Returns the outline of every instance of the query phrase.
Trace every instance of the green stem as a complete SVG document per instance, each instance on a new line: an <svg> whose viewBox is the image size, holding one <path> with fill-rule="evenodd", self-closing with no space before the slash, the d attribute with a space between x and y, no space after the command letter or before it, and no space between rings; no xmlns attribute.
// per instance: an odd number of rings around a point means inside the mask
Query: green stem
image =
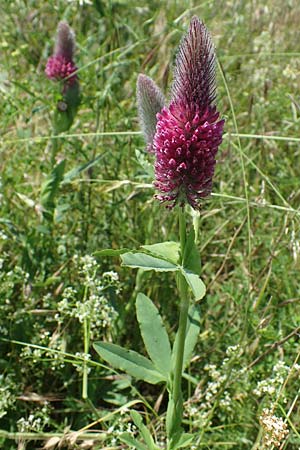
<svg viewBox="0 0 300 450"><path fill-rule="evenodd" d="M180 310L179 322L178 335L178 344L176 357L175 364L174 376L173 389L173 397L175 408L175 412L178 411L182 413L182 388L181 390L182 378L183 362L185 342L187 322L188 317L189 303L188 289L187 284L182 274L179 274L178 281L178 286L181 299Z"/></svg>
<svg viewBox="0 0 300 450"><path fill-rule="evenodd" d="M88 396L88 366L86 361L84 361L83 368L82 392L82 398L87 400ZM85 356L87 356L89 352L89 319L85 317L83 325L84 329L84 352Z"/></svg>
<svg viewBox="0 0 300 450"><path fill-rule="evenodd" d="M56 135L54 131L53 136L51 143L51 164L52 170L55 166L56 162L56 156L58 152L58 140L56 137Z"/></svg>
<svg viewBox="0 0 300 450"><path fill-rule="evenodd" d="M84 345L84 352L86 358L89 353L90 337L90 318L85 316L84 319L83 323ZM82 398L87 400L88 396L88 368L87 361L84 361L83 366L82 392ZM85 302L87 298L88 291L88 287L86 285L85 288L83 301L85 304Z"/></svg>
<svg viewBox="0 0 300 450"><path fill-rule="evenodd" d="M177 335L178 337L175 359L174 378L171 390L170 397L173 401L174 408L173 411L173 416L171 420L170 435L169 437L171 441L173 435L179 432L181 427L183 411L182 381L183 363L185 343L187 323L188 317L189 303L188 286L185 279L180 272L178 275L177 281L180 298L180 308L179 323ZM183 262L186 240L186 219L184 209L179 209L179 228L181 251L181 265Z"/></svg>
<svg viewBox="0 0 300 450"><path fill-rule="evenodd" d="M183 208L179 208L179 232L180 238L181 258L181 263L183 262L184 252L186 240L186 222L185 211Z"/></svg>
<svg viewBox="0 0 300 450"><path fill-rule="evenodd" d="M56 157L60 149L61 144L61 140L59 136L60 133L59 133L57 125L57 118L56 113L54 113L52 126L52 130L51 149L51 165L52 169L55 167L56 163Z"/></svg>

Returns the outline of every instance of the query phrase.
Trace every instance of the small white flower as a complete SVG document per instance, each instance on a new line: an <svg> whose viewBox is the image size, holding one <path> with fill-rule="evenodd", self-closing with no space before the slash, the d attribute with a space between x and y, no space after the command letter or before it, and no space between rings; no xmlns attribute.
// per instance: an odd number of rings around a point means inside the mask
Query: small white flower
<svg viewBox="0 0 300 450"><path fill-rule="evenodd" d="M289 432L287 425L282 418L275 415L268 409L264 409L259 419L262 427L265 433L264 438L264 442L266 446L270 447L273 445L280 448L281 443L285 440Z"/></svg>
<svg viewBox="0 0 300 450"><path fill-rule="evenodd" d="M66 0L70 3L75 3L75 2L79 4L79 6L90 5L92 5L92 1L88 0Z"/></svg>

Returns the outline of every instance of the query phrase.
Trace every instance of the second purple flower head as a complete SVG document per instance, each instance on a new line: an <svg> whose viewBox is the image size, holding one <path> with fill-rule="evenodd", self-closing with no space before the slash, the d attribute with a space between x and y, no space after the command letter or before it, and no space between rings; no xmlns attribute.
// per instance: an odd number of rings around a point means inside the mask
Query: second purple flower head
<svg viewBox="0 0 300 450"><path fill-rule="evenodd" d="M78 78L76 72L77 68L73 60L75 48L75 38L74 33L66 22L63 21L58 24L56 43L53 55L49 57L46 66L45 73L50 80L63 81L65 86L64 87L70 86L77 82Z"/></svg>
<svg viewBox="0 0 300 450"><path fill-rule="evenodd" d="M181 206L188 202L194 209L199 209L201 200L211 193L217 151L222 139L224 120L219 120L219 114L216 109L215 54L211 38L205 26L198 18L194 17L191 21L188 33L183 38L179 47L175 63L173 84L171 90L171 99L168 106L163 106L164 98L159 89L152 80L144 75L139 75L137 89L139 112L140 119L146 140L148 150L155 153L155 186L159 192L155 197L162 202L166 202L168 207L173 208L177 203Z"/></svg>
<svg viewBox="0 0 300 450"><path fill-rule="evenodd" d="M60 133L69 130L76 116L80 101L80 89L76 66L74 62L75 44L75 36L73 31L66 22L62 21L58 23L56 41L53 55L49 57L46 65L45 72L49 79L57 82L60 90L61 96L60 100L56 103L56 107L53 118L54 128L56 133Z"/></svg>

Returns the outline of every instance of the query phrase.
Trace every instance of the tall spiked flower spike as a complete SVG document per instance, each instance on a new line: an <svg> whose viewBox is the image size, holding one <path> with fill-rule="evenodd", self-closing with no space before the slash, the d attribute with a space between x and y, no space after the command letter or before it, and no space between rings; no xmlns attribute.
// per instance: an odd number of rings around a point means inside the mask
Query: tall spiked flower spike
<svg viewBox="0 0 300 450"><path fill-rule="evenodd" d="M137 95L138 109L141 126L147 145L147 150L154 153L153 144L153 140L156 130L156 124L157 120L156 117L157 113L161 111L164 105L165 101L164 96L158 87L151 78L147 77L146 75L140 74L137 81Z"/></svg>
<svg viewBox="0 0 300 450"><path fill-rule="evenodd" d="M63 21L59 23L57 31L57 36L54 54L48 59L45 71L48 78L52 80L64 81L64 91L68 86L72 86L78 79L76 72L77 68L73 60L75 47L75 40L74 33L67 23Z"/></svg>
<svg viewBox="0 0 300 450"><path fill-rule="evenodd" d="M45 72L49 79L60 82L59 87L61 90L61 98L57 103L54 115L54 128L56 134L66 131L70 128L75 118L80 102L80 88L77 73L76 74L77 68L73 60L75 51L75 38L74 33L67 23L62 21L58 24L56 42L53 55L49 57L46 67Z"/></svg>
<svg viewBox="0 0 300 450"><path fill-rule="evenodd" d="M173 84L171 91L171 100L169 105L164 107L156 116L157 121L155 133L151 145L156 155L155 170L155 187L161 192L155 197L162 202L166 202L169 208L173 208L177 203L181 206L188 202L194 209L199 209L201 200L210 194L212 189L212 181L216 160L216 154L222 139L224 120L219 120L219 114L216 109L215 60L214 49L211 38L205 26L196 16L191 21L188 33L183 37L179 47L175 63Z"/></svg>

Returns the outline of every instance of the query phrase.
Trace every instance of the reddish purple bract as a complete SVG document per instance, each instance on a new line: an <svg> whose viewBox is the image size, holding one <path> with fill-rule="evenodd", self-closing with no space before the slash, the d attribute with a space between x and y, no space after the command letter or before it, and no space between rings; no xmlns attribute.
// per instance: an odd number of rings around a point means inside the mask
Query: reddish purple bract
<svg viewBox="0 0 300 450"><path fill-rule="evenodd" d="M187 201L193 208L198 209L200 200L211 193L213 173L216 161L215 156L222 139L224 120L217 122L219 115L215 107L208 108L200 114L198 105L183 105L173 102L168 108L164 107L162 111L157 115L158 119L153 145L156 153L155 172L156 177L155 186L161 193L155 197L161 201L168 203L168 207L172 208L178 202L182 207Z"/></svg>
<svg viewBox="0 0 300 450"><path fill-rule="evenodd" d="M76 82L78 78L76 73L77 67L73 61L73 57L75 48L75 40L74 33L66 22L60 22L58 26L57 36L55 49L53 55L49 57L46 67L45 72L49 79L57 81L65 81L65 87L72 85Z"/></svg>
<svg viewBox="0 0 300 450"><path fill-rule="evenodd" d="M48 59L45 71L46 74L49 79L54 80L60 81L64 80L70 85L74 83L77 79L77 75L73 73L75 73L77 69L73 61L68 61L64 56L60 55L53 55Z"/></svg>
<svg viewBox="0 0 300 450"><path fill-rule="evenodd" d="M166 202L168 208L173 208L177 203L181 206L188 202L194 209L199 209L201 200L211 193L217 151L222 139L224 120L220 120L215 104L216 93L215 80L215 55L213 45L205 25L195 16L191 22L188 33L181 41L175 63L171 102L169 106L165 106L157 116L156 131L153 140L153 147L156 156L155 169L155 187L161 192L155 196L159 201Z"/></svg>

